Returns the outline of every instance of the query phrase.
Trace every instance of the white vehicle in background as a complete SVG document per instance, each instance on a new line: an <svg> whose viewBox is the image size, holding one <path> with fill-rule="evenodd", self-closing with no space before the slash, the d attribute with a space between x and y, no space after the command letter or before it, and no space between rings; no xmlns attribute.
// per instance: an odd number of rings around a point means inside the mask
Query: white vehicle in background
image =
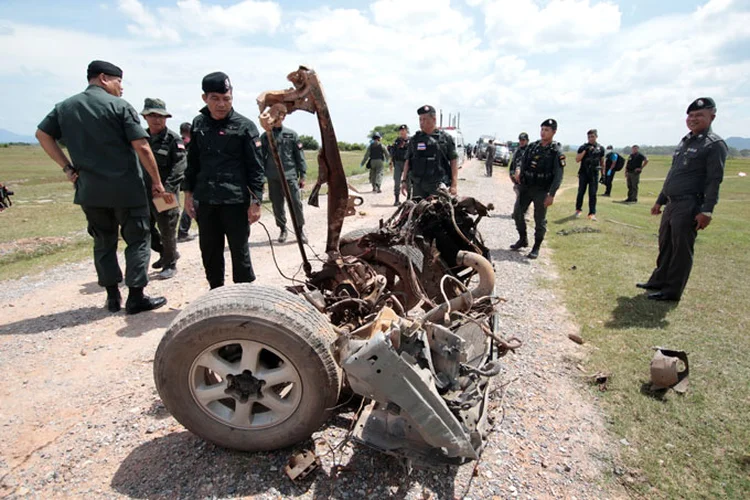
<svg viewBox="0 0 750 500"><path fill-rule="evenodd" d="M465 146L464 139L462 133L459 128L453 127L441 127L440 130L442 130L448 134L453 138L456 148L458 156L458 163L459 167L463 164L465 157Z"/></svg>

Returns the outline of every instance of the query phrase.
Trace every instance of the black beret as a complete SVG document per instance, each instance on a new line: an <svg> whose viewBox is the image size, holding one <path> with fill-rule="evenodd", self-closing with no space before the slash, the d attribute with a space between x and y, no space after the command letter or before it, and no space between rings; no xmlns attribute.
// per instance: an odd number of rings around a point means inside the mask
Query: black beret
<svg viewBox="0 0 750 500"><path fill-rule="evenodd" d="M709 97L701 97L692 102L687 109L687 113L698 110L714 108L716 107L715 101Z"/></svg>
<svg viewBox="0 0 750 500"><path fill-rule="evenodd" d="M407 125L403 124L399 127L399 130L409 130Z"/></svg>
<svg viewBox="0 0 750 500"><path fill-rule="evenodd" d="M104 74L117 77L122 78L123 74L122 69L115 65L111 63L104 61L98 60L94 60L88 65L87 72L87 79L91 79L96 76L100 74Z"/></svg>
<svg viewBox="0 0 750 500"><path fill-rule="evenodd" d="M428 113L435 114L436 112L435 108L429 105L425 105L420 107L417 111L418 115L422 115Z"/></svg>
<svg viewBox="0 0 750 500"><path fill-rule="evenodd" d="M523 132L519 134L518 139L521 140L528 140L529 138L528 134L525 132Z"/></svg>
<svg viewBox="0 0 750 500"><path fill-rule="evenodd" d="M551 128L556 131L557 129L557 123L555 119L550 118L543 121L540 126L542 127L546 126Z"/></svg>
<svg viewBox="0 0 750 500"><path fill-rule="evenodd" d="M214 72L205 76L202 81L202 89L204 93L212 93L210 92L224 94L233 89L230 81L228 75L222 72Z"/></svg>

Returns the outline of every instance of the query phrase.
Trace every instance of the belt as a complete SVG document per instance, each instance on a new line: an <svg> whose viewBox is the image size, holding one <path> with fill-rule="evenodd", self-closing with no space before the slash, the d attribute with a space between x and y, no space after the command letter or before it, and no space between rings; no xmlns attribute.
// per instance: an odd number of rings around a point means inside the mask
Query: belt
<svg viewBox="0 0 750 500"><path fill-rule="evenodd" d="M688 200L696 200L701 196L698 194L686 194L688 195L668 196L667 197L668 201L670 202L674 202Z"/></svg>

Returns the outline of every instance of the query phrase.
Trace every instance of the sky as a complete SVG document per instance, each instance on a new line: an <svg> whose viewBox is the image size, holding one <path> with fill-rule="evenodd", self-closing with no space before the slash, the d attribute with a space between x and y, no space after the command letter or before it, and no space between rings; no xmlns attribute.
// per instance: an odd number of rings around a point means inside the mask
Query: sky
<svg viewBox="0 0 750 500"><path fill-rule="evenodd" d="M725 137L750 135L750 0L378 0L374 1L158 0L56 1L0 0L0 128L30 136L54 104L86 88L85 69L92 59L110 60L124 70L124 96L140 113L145 97L161 97L174 117L167 124L176 131L182 121L191 121L202 105L200 82L205 73L225 71L234 85L234 108L257 123L256 96L264 91L288 88L286 76L301 64L315 69L323 86L338 140L363 143L374 125L405 122L413 131L418 128L417 108L428 103L443 111L445 125L449 114L459 114L463 136L472 142L484 134L511 141L523 130L538 138L540 122L551 117L559 122L556 139L565 144L585 143L587 129L598 128L600 142L617 146L676 144L685 133L685 109L696 97L713 96L719 108L713 130ZM316 118L301 110L287 117L286 125L301 133L319 137Z"/></svg>

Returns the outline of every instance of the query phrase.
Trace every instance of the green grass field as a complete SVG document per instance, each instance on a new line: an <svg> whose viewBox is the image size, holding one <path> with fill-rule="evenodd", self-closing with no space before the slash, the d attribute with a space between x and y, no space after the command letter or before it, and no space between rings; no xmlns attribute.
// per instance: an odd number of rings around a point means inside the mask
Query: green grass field
<svg viewBox="0 0 750 500"><path fill-rule="evenodd" d="M640 494L664 497L712 497L747 498L750 494L750 365L746 357L750 350L750 288L746 277L750 264L750 178L737 176L739 172L750 172L750 160L729 160L712 224L698 235L693 271L683 298L677 305L650 301L633 285L648 278L656 262L659 218L649 214L670 164L671 157L653 157L641 177L638 205L616 203L626 198L625 176L618 172L611 198L599 197L597 209L598 222L572 218L575 206L577 164L568 165L563 190L548 214L548 238L561 279L567 306L581 328L581 336L594 348L586 367L590 372L607 371L614 373L608 392L591 391L606 410L612 431L630 446L619 446L623 463L632 473L630 484ZM670 392L663 397L653 397L640 390L649 378L649 361L653 354L652 345L687 350L690 360L690 389L683 397ZM564 236L556 234L560 230L589 225L601 229L601 233L575 233Z"/></svg>
<svg viewBox="0 0 750 500"><path fill-rule="evenodd" d="M52 162L39 146L13 146L0 149L0 181L16 192L11 198L14 204L10 209L0 213L0 281L40 272L54 265L84 259L91 253L91 241L86 231L86 221L80 207L72 203L73 187L65 178L58 166ZM342 162L348 177L367 172L359 165L364 152L341 152ZM308 194L318 176L318 166L315 152L306 152L308 167L308 183L305 194Z"/></svg>

